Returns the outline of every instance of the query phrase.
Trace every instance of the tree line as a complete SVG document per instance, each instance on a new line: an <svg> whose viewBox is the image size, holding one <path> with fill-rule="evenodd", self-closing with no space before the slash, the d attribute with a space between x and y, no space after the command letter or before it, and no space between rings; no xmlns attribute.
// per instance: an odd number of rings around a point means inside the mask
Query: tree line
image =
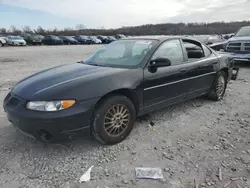
<svg viewBox="0 0 250 188"><path fill-rule="evenodd" d="M75 28L69 28L60 29L56 28L52 29L45 29L40 26L35 29L30 28L29 26L25 26L21 28L18 28L13 25L8 29L6 28L0 28L0 34L4 34L6 35L10 34L14 35L18 35L22 33L32 33L44 35L104 35L108 35L106 36L118 34L133 35L137 36L138 35L189 35L195 34L199 35L204 34L227 34L236 32L240 27L250 25L250 21L239 21L237 22L224 22L202 23L172 23L150 24L145 25L130 27L124 27L116 29L88 29L82 24L77 25Z"/></svg>

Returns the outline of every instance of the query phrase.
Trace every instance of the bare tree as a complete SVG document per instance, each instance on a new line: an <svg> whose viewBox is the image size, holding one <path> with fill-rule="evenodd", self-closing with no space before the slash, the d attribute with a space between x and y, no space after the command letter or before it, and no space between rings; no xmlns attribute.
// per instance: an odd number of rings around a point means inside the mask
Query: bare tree
<svg viewBox="0 0 250 188"><path fill-rule="evenodd" d="M21 32L18 28L13 25L11 26L10 27L9 32L15 34L20 34Z"/></svg>
<svg viewBox="0 0 250 188"><path fill-rule="evenodd" d="M36 28L36 33L41 34L45 34L45 30L40 26L38 26L37 30Z"/></svg>
<svg viewBox="0 0 250 188"><path fill-rule="evenodd" d="M23 32L28 33L33 33L31 28L29 26L25 26L23 27L22 28Z"/></svg>
<svg viewBox="0 0 250 188"><path fill-rule="evenodd" d="M0 28L0 33L5 34L6 34L7 30L6 28Z"/></svg>
<svg viewBox="0 0 250 188"><path fill-rule="evenodd" d="M77 30L81 33L83 33L83 30L87 28L86 27L84 24L78 24L77 26L76 24L76 28L75 26L76 30Z"/></svg>
<svg viewBox="0 0 250 188"><path fill-rule="evenodd" d="M250 21L242 21L240 22L225 22L203 23L205 22L199 23L172 23L150 24L145 25L130 27L123 27L116 29L106 29L102 27L98 29L87 29L83 24L79 24L73 28L69 28L59 29L55 28L49 29L45 29L39 26L34 32L43 35L47 34L64 35L77 35L81 34L88 35L113 35L117 34L134 35L179 35L202 34L223 34L232 33L236 32L239 28L243 26L250 25ZM17 28L15 26L11 26L9 30L5 31L4 28L0 30L1 33L6 32L6 34L19 34L21 31ZM31 30L31 28L26 26L22 29L27 30Z"/></svg>

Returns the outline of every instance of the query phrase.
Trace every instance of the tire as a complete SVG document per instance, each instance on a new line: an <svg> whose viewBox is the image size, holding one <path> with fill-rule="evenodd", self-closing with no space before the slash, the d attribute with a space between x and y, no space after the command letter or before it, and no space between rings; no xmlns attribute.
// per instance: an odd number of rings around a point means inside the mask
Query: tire
<svg viewBox="0 0 250 188"><path fill-rule="evenodd" d="M4 45L0 40L0 47L3 47Z"/></svg>
<svg viewBox="0 0 250 188"><path fill-rule="evenodd" d="M136 117L136 113L135 108L133 104L127 97L119 95L114 95L102 101L100 105L99 104L96 110L95 109L94 116L91 131L96 140L102 144L111 145L116 144L122 141L126 138L127 138L131 131L132 131ZM117 120L113 121L112 117ZM121 117L122 115L123 113L123 118ZM120 112L120 115L119 113L115 112Z"/></svg>
<svg viewBox="0 0 250 188"><path fill-rule="evenodd" d="M221 72L218 72L215 78L211 88L208 94L208 98L215 101L221 101L224 96L227 86L227 74L223 71L219 71Z"/></svg>

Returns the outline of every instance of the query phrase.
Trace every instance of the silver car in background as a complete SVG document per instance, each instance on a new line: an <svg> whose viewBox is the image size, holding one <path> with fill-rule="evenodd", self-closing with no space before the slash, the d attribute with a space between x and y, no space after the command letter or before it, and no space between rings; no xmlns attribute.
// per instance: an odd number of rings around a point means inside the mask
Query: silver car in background
<svg viewBox="0 0 250 188"><path fill-rule="evenodd" d="M26 42L22 37L18 36L7 36L6 39L8 45L15 46L25 46L28 44Z"/></svg>
<svg viewBox="0 0 250 188"><path fill-rule="evenodd" d="M1 37L0 35L0 47L1 47L7 44L6 43L5 37Z"/></svg>

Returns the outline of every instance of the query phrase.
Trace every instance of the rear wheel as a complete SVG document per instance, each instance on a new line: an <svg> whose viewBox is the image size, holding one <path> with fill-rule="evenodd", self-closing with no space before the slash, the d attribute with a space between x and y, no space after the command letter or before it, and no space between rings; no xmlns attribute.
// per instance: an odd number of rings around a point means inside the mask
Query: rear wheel
<svg viewBox="0 0 250 188"><path fill-rule="evenodd" d="M127 97L119 95L115 95L108 98L103 101L96 110L94 114L94 118L92 126L92 133L94 136L100 143L105 144L111 145L112 144L116 144L122 141L129 135L133 128L136 117L136 112L133 104Z"/></svg>
<svg viewBox="0 0 250 188"><path fill-rule="evenodd" d="M225 72L224 71L220 71L216 76L216 77L210 90L208 95L209 99L216 101L220 101L224 96L227 86L227 76Z"/></svg>

